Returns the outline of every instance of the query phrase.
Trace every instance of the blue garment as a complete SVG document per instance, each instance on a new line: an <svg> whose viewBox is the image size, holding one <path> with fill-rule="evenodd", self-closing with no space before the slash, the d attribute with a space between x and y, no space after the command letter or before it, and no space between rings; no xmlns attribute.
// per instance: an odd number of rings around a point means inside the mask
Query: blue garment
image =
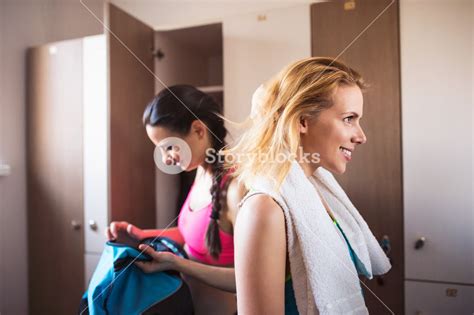
<svg viewBox="0 0 474 315"><path fill-rule="evenodd" d="M80 313L93 315L118 314L141 314L172 296L177 292L182 290L185 285L179 275L166 272L146 273L132 263L135 261L148 261L152 258L132 247L112 242L107 242L99 262L90 281L89 287L83 298ZM157 250L175 252L179 255L181 250L177 248L175 243L165 238L158 238L147 244ZM192 301L181 301L182 306L189 302L192 306Z"/></svg>
<svg viewBox="0 0 474 315"><path fill-rule="evenodd" d="M285 315L295 315L299 314L297 308L295 295L292 283L291 277L285 281ZM335 219L333 221L342 234L348 246L349 251L351 259L353 262L356 268L360 274L361 270L359 270L355 254L345 234L340 226ZM362 293L363 295L363 290Z"/></svg>
<svg viewBox="0 0 474 315"><path fill-rule="evenodd" d="M333 221L342 234L348 246L351 259L356 267L357 270L357 264L355 256L355 253L352 248L345 234L340 226L335 219Z"/></svg>
<svg viewBox="0 0 474 315"><path fill-rule="evenodd" d="M285 315L297 315L299 314L297 308L294 290L292 285L292 281L291 276L289 279L285 281Z"/></svg>
<svg viewBox="0 0 474 315"><path fill-rule="evenodd" d="M334 218L333 221L337 227L338 227L344 238L348 246L350 254L351 259L353 262L358 273L359 274L365 274L365 272L359 268L359 264L357 262L356 256L354 251L349 242L345 234L342 229L338 223ZM362 295L364 295L362 288L361 289Z"/></svg>

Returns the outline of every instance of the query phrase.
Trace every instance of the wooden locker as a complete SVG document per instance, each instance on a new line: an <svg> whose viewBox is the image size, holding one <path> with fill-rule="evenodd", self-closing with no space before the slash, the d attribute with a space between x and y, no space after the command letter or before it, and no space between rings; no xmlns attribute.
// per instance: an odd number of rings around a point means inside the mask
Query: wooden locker
<svg viewBox="0 0 474 315"><path fill-rule="evenodd" d="M146 105L154 95L153 54L153 29L112 4L108 4L107 17L108 24L111 32L106 33L107 39L109 71L109 80L110 150L109 154L110 170L110 221L127 221L143 228L153 228L155 224L155 185L153 153L154 145L148 138L142 122L142 116Z"/></svg>
<svg viewBox="0 0 474 315"><path fill-rule="evenodd" d="M367 305L370 312L376 314L403 313L404 300L403 287L404 268L403 235L403 196L402 173L401 129L400 78L398 1L366 1L354 1L355 7L345 5L345 1L336 1L328 3L319 3L311 5L312 21L312 56L326 56L337 57L358 70L370 86L364 94L364 117L361 123L367 137L367 143L360 147L345 174L336 177L352 201L357 207L379 241L386 237L390 244L389 256L393 266L387 274L370 281L364 278L363 282L370 290L363 286Z"/></svg>
<svg viewBox="0 0 474 315"><path fill-rule="evenodd" d="M125 220L144 228L155 227L155 185L153 153L154 146L148 139L142 121L142 113L147 103L154 95L153 71L148 72L141 62L153 69L153 30L110 4L107 17L111 30L120 40L112 36L102 35L51 44L33 48L28 53L28 217L30 309L33 314L69 314L77 311L80 299L102 250L105 239L103 232L111 220ZM59 292L63 292L61 299L57 298ZM140 59L135 59L130 51Z"/></svg>
<svg viewBox="0 0 474 315"><path fill-rule="evenodd" d="M29 286L29 310L31 314L70 314L76 312L83 289L84 269L83 257L84 249L83 214L83 191L82 180L83 176L82 135L83 128L82 95L82 40L71 40L29 49L27 59L28 63L27 148L28 260Z"/></svg>

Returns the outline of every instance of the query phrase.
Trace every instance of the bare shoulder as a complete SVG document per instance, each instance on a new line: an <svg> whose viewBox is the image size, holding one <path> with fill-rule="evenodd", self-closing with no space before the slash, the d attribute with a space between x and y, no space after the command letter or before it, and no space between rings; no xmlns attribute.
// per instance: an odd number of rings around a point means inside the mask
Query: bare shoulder
<svg viewBox="0 0 474 315"><path fill-rule="evenodd" d="M281 208L274 199L269 196L265 194L256 194L256 195L249 197L246 201L242 206L239 213L239 221L244 221L248 224L255 224L261 228L265 228L267 226L279 227L281 224L284 228L284 216L283 212Z"/></svg>

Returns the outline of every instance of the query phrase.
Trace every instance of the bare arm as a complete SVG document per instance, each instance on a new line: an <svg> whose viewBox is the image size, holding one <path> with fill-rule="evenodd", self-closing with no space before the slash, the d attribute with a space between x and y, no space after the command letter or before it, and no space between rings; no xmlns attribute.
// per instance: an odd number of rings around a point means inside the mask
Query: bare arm
<svg viewBox="0 0 474 315"><path fill-rule="evenodd" d="M143 230L125 221L113 221L110 225L106 230L106 235L107 239L132 246L137 247L140 241L146 238L161 236L170 238L182 246L184 245L184 240L178 228L174 227L166 229L151 229Z"/></svg>
<svg viewBox="0 0 474 315"><path fill-rule="evenodd" d="M237 298L239 313L248 315L259 314L284 314L284 289L286 254L286 241L284 215L281 209L275 201L266 195L258 195L250 198L240 210L235 229L235 263Z"/></svg>
<svg viewBox="0 0 474 315"><path fill-rule="evenodd" d="M193 277L206 284L211 286L225 291L234 293L236 292L235 277L235 271L233 267L221 267L208 265L197 262L190 260L183 259L179 259L176 270L182 273Z"/></svg>
<svg viewBox="0 0 474 315"><path fill-rule="evenodd" d="M153 258L153 260L148 262L135 262L135 264L145 272L148 273L170 270L175 270L187 275L194 277L204 283L219 289L231 292L235 292L235 275L234 268L221 267L208 265L182 258L168 252L158 252L146 245L140 245L139 249Z"/></svg>
<svg viewBox="0 0 474 315"><path fill-rule="evenodd" d="M143 230L142 239L147 238L160 236L161 237L167 237L173 240L182 246L185 244L184 239L179 230L178 227L171 227L173 228L161 229L151 229Z"/></svg>

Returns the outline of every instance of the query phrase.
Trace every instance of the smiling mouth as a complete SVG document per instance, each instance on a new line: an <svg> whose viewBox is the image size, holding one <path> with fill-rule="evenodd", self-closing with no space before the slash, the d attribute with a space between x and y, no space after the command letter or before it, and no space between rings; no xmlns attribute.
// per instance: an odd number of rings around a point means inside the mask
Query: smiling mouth
<svg viewBox="0 0 474 315"><path fill-rule="evenodd" d="M347 159L351 159L352 155L352 151L343 147L340 147L339 149Z"/></svg>

